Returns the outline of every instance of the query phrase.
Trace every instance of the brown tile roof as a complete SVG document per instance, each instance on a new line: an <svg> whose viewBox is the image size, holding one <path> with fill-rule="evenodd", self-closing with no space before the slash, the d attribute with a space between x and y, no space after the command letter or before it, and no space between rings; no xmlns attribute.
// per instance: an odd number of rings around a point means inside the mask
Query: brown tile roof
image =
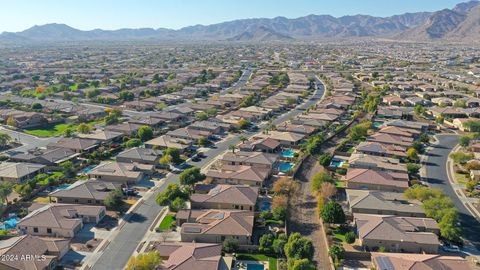
<svg viewBox="0 0 480 270"><path fill-rule="evenodd" d="M218 203L226 203L239 204L250 205L254 206L257 200L259 191L258 187L242 186L222 185L218 185L213 188L206 194L201 194L195 193L190 196L190 200L193 202L201 203L203 202Z"/></svg>
<svg viewBox="0 0 480 270"><path fill-rule="evenodd" d="M372 252L372 261L378 270L454 270L468 270L472 269L464 258L457 256L446 256L442 255L420 254L396 253L380 253Z"/></svg>
<svg viewBox="0 0 480 270"><path fill-rule="evenodd" d="M221 254L222 252L222 247L220 244L192 243L178 242L180 243L165 243L155 246L155 249L158 250L162 257L166 257L157 269L164 270L191 270L195 269L210 270L218 270L219 265L222 258Z"/></svg>

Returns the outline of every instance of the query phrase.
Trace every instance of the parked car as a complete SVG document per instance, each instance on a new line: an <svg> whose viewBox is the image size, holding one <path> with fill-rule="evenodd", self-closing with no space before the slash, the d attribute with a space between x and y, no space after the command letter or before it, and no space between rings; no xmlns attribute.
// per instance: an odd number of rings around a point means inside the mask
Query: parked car
<svg viewBox="0 0 480 270"><path fill-rule="evenodd" d="M450 245L448 246L444 245L443 247L442 245L442 250L448 252L460 252L460 248L458 246L454 245Z"/></svg>

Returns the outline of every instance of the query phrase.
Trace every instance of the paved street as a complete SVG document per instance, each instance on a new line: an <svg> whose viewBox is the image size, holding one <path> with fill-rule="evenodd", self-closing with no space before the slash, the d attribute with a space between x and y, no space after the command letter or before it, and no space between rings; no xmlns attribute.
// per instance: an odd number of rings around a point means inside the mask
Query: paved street
<svg viewBox="0 0 480 270"><path fill-rule="evenodd" d="M98 259L92 268L100 270L109 269L116 270L124 267L137 246L141 241L157 215L161 209L161 206L157 205L155 201L155 193L151 192L144 197L144 203L140 205L137 209L133 211L130 219L116 234L116 236L101 255L99 255ZM318 82L319 87L307 101L288 112L276 118L271 124L276 125L300 114L307 108L317 103L324 93L324 88L322 84ZM228 149L229 145L236 144L240 141L239 136L232 136L227 139L220 142L216 145L216 148L210 149L204 154L208 157L198 162L193 162L189 161L188 163L197 167L202 167L209 163L216 157ZM156 192L162 192L169 183L178 183L179 179L177 174L169 174L165 179L163 184L158 188ZM242 135L249 137L258 132L246 132ZM259 128L263 129L267 126L264 125Z"/></svg>
<svg viewBox="0 0 480 270"><path fill-rule="evenodd" d="M448 179L447 171L448 169L446 165L448 158L448 156L451 151L458 143L458 135L437 135L438 143L432 146L430 151L428 153L425 162L425 169L426 177L425 179L431 187L442 189L446 194L449 197L454 201L455 205L459 212L461 225L464 231L463 235L468 241L479 249L480 247L480 223L468 210L457 195L450 182Z"/></svg>
<svg viewBox="0 0 480 270"><path fill-rule="evenodd" d="M55 142L61 139L61 137L53 137L41 138L37 137L21 132L14 131L10 129L0 126L0 131L7 134L11 136L12 140L19 142L23 145L3 152L6 154L11 154L17 152L25 152L29 150L37 148L44 147L50 143Z"/></svg>

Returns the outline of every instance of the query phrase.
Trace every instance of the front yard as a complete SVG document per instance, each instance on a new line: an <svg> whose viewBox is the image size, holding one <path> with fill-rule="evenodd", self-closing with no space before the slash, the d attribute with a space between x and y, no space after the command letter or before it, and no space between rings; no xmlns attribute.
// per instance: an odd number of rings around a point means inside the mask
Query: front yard
<svg viewBox="0 0 480 270"><path fill-rule="evenodd" d="M175 219L175 215L171 214L169 214L165 216L159 226L159 230L161 231L165 231L171 229L174 225L176 220Z"/></svg>

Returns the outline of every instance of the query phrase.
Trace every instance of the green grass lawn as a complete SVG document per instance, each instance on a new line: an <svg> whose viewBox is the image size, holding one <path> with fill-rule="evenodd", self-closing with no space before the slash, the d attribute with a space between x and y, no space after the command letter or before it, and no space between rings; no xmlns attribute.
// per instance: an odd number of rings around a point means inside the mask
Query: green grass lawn
<svg viewBox="0 0 480 270"><path fill-rule="evenodd" d="M466 177L468 176L467 174L455 173L455 178L457 182L461 184L466 185L466 183L470 180Z"/></svg>
<svg viewBox="0 0 480 270"><path fill-rule="evenodd" d="M166 215L160 224L159 227L160 230L163 231L170 229L175 222L175 215L171 214L167 214L169 215Z"/></svg>
<svg viewBox="0 0 480 270"><path fill-rule="evenodd" d="M277 258L272 257L262 254L237 254L236 259L241 260L260 261L268 261L269 263L269 269L272 270L277 270Z"/></svg>
<svg viewBox="0 0 480 270"><path fill-rule="evenodd" d="M345 238L345 234L349 231L343 228L339 227L337 228L333 228L332 230L335 239L342 242L346 242Z"/></svg>
<svg viewBox="0 0 480 270"><path fill-rule="evenodd" d="M64 123L59 124L47 126L45 128L39 129L28 129L24 130L25 133L36 136L42 137L46 137L57 136L63 134L65 130L70 128L71 129L75 130L77 126L73 125Z"/></svg>
<svg viewBox="0 0 480 270"><path fill-rule="evenodd" d="M336 181L335 184L336 187L339 188L345 188L346 186L346 182L344 181Z"/></svg>

